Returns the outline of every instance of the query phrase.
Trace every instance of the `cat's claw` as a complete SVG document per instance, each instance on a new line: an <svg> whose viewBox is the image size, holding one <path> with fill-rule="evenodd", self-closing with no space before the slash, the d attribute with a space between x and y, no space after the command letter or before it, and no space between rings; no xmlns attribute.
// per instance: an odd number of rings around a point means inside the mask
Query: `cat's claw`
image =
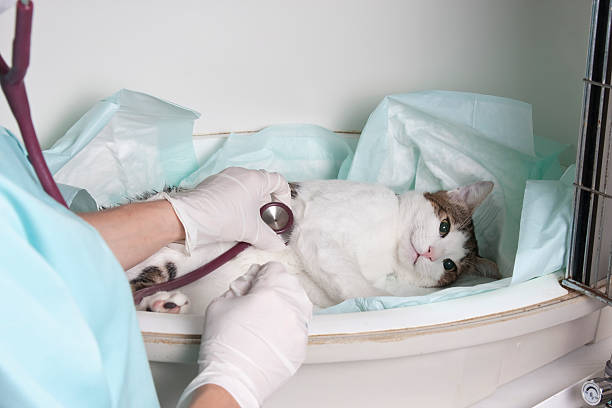
<svg viewBox="0 0 612 408"><path fill-rule="evenodd" d="M176 314L187 313L190 305L187 296L178 291L170 292L161 291L153 295L144 298L137 307L137 310L142 310L161 313L169 313Z"/></svg>

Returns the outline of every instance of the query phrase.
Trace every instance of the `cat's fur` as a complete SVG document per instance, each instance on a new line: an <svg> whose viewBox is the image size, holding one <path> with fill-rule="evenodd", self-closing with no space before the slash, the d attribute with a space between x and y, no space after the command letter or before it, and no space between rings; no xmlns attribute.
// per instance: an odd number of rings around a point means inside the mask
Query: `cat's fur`
<svg viewBox="0 0 612 408"><path fill-rule="evenodd" d="M479 257L472 219L473 210L483 201L493 188L493 182L480 182L454 190L430 193L408 192L398 196L384 186L335 180L305 182L293 186L291 206L296 220L286 249L279 252L266 252L251 247L236 258L199 281L181 289L190 299L194 312L202 312L211 299L226 291L230 282L245 272L252 263L261 264L273 260L283 262L289 273L296 274L315 306L326 307L350 298L384 295L410 296L426 293L436 288L450 284L463 274L475 274L499 279L499 271L493 262ZM199 248L187 257L181 244L170 245L127 272L134 290L180 276L211 260L233 244L220 243ZM189 302L181 293L163 292L144 299L139 308L165 312L185 313Z"/></svg>

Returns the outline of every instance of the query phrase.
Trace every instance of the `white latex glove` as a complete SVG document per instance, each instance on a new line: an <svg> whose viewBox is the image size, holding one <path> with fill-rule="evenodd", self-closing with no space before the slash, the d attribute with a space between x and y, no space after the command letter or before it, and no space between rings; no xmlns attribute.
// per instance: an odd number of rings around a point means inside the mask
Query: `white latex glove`
<svg viewBox="0 0 612 408"><path fill-rule="evenodd" d="M219 241L245 241L263 250L282 250L285 246L282 238L262 221L259 209L265 204L272 201L279 201L290 207L290 189L286 180L279 173L271 173L261 170L249 170L232 166L217 174L209 177L192 190L170 194L162 194L172 205L185 230L185 244L188 255L195 247Z"/></svg>
<svg viewBox="0 0 612 408"><path fill-rule="evenodd" d="M262 266L254 264L246 274L235 280L225 294L213 300L207 309L199 359L200 374L190 383L181 396L178 407L185 407L189 396L196 389L206 384L216 384L229 392L242 408L259 407L267 397L295 373L304 360L308 336L308 325L312 315L312 304L295 276L287 273L283 264L271 262Z"/></svg>

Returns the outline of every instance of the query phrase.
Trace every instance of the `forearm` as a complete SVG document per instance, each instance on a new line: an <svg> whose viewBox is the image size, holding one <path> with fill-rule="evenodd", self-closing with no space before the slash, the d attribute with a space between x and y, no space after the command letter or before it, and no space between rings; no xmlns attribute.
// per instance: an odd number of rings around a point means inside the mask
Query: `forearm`
<svg viewBox="0 0 612 408"><path fill-rule="evenodd" d="M231 395L223 388L214 384L206 384L195 391L189 408L240 408L238 404Z"/></svg>
<svg viewBox="0 0 612 408"><path fill-rule="evenodd" d="M171 205L165 200L134 203L102 211L91 213L80 213L80 217L97 229L121 264L127 270L142 261L169 243L184 239L184 230Z"/></svg>

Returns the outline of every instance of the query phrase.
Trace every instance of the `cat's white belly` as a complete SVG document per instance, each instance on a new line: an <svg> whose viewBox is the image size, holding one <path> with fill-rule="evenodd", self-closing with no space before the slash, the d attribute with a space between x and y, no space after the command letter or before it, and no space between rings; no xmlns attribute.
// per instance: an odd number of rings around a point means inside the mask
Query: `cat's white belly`
<svg viewBox="0 0 612 408"><path fill-rule="evenodd" d="M394 193L386 187L381 186L340 181L316 181L303 184L296 199L292 203L297 222L292 237L292 244L304 265L304 269L312 280L325 290L333 304L338 303L348 298L371 296L386 294L382 289L387 276L393 273L398 232L398 201Z"/></svg>

